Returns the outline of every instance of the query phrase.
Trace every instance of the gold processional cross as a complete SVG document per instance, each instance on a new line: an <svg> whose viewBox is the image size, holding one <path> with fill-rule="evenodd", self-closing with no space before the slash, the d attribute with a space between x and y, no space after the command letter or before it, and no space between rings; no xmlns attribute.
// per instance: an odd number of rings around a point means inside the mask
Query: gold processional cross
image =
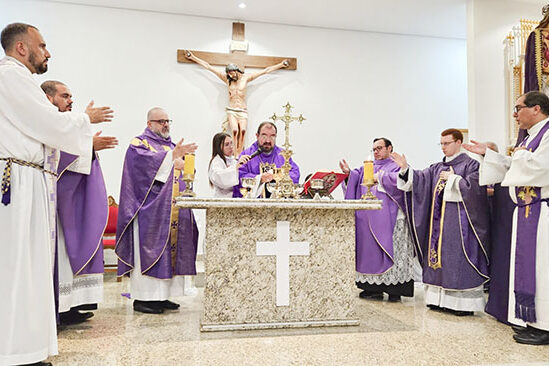
<svg viewBox="0 0 549 366"><path fill-rule="evenodd" d="M289 141L289 127L291 122L297 121L301 124L305 119L301 114L297 117L291 116L291 109L293 108L288 101L287 104L282 108L285 108L285 112L283 116L277 116L275 112L271 118L275 124L277 120L281 121L285 123L285 137L284 150L281 154L285 157L285 162L282 168L289 173L291 166L289 160L293 153L291 150L291 145Z"/></svg>
<svg viewBox="0 0 549 366"><path fill-rule="evenodd" d="M289 65L281 70L297 70L297 59L289 57L257 56L247 55L248 44L245 40L245 23L234 22L232 32L232 40L230 48L230 53L222 53L177 49L177 61L180 63L195 63L185 56L188 51L212 65L225 66L232 63L238 65L243 71L246 67L255 68L265 68L274 65L288 59Z"/></svg>

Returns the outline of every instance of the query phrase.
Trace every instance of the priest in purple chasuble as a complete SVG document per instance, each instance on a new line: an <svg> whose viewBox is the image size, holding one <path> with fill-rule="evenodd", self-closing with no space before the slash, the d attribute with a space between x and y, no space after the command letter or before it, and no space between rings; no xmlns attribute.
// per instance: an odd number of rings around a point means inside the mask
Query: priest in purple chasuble
<svg viewBox="0 0 549 366"><path fill-rule="evenodd" d="M104 180L96 151L116 147L117 141L115 137L101 136L97 133L93 138L93 155L87 161L69 153L61 152L57 170L57 248L56 252L58 283L58 308L60 325L66 325L80 323L94 315L90 312L80 314L79 309L94 309L103 298L103 258L102 235L106 225L108 213ZM41 87L50 102L61 112L71 112L73 101L70 89L62 82L50 80L42 83Z"/></svg>
<svg viewBox="0 0 549 366"><path fill-rule="evenodd" d="M400 168L390 157L393 147L391 141L386 138L376 138L373 142L374 166L374 178L378 184L372 187L372 192L382 203L382 210L361 210L355 212L356 232L356 285L363 290L359 296L368 299L381 299L384 292L389 295L388 301L400 301L401 296L413 297L414 293L414 245L410 232L404 210L404 193L397 188L397 178ZM360 199L367 189L362 185L364 173L364 166L351 170L345 160L341 160L340 165L343 172L349 174L348 182L343 187L345 194L345 199Z"/></svg>
<svg viewBox="0 0 549 366"><path fill-rule="evenodd" d="M485 304L482 286L488 281L489 249L489 208L486 187L481 187L478 182L478 171L479 163L460 150L464 136L456 129L448 129L441 133L440 143L444 157L442 162L435 163L423 170L414 170L409 168L404 156L393 152L392 157L401 167L398 180L398 187L407 193L405 204L409 215L423 268L423 282L425 286L425 300L428 308L448 311L458 316L472 315L474 311L483 311Z"/></svg>
<svg viewBox="0 0 549 366"><path fill-rule="evenodd" d="M510 157L499 154L486 148L485 144L474 142L464 145L467 150L484 156L480 171L480 184L490 184L501 183L501 187L508 187L508 192L515 205L512 221L512 238L509 264L508 301L507 321L514 325L514 339L519 343L540 345L549 343L549 266L549 131L549 99L543 92L531 91L516 100L514 116L520 128L526 130L527 136L515 149Z"/></svg>
<svg viewBox="0 0 549 366"><path fill-rule="evenodd" d="M251 191L251 197L261 197L266 198L270 197L270 192L266 189L265 184L273 181L273 175L272 171L261 167L269 164L274 165L279 168L284 164L285 160L281 152L284 150L276 145L277 128L275 124L269 121L260 123L256 135L257 140L248 148L243 151L240 156L246 155L251 156L250 160L239 168L239 185L235 186L233 192L233 197L242 197L240 191L242 178L256 178L256 184ZM299 168L295 162L290 157L290 161L291 168L289 174L294 183L299 183L300 172Z"/></svg>
<svg viewBox="0 0 549 366"><path fill-rule="evenodd" d="M147 313L159 314L167 310L177 309L180 305L168 300L171 297L182 296L184 288L184 275L196 275L195 264L198 240L198 231L194 216L190 209L178 209L175 205L175 197L186 188L182 178L183 158L185 154L194 153L197 147L194 143L183 145L183 139L176 144L170 139L170 120L166 111L160 108L152 108L147 115L147 127L142 135L135 137L131 142L126 153L122 177L115 251L119 259L118 275L130 275L130 289L134 310Z"/></svg>

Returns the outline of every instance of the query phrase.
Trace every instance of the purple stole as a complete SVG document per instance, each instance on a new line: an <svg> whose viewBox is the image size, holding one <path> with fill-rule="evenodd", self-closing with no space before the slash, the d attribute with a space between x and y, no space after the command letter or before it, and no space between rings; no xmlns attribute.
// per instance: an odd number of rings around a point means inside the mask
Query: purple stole
<svg viewBox="0 0 549 366"><path fill-rule="evenodd" d="M127 275L134 267L134 241L133 222L136 217L139 221L139 233L141 273L160 279L169 279L176 275L196 275L195 264L198 240L198 231L192 211L188 209L177 209L174 199L185 186L179 170L172 170L165 184L154 179L168 151L172 150L175 145L170 139L163 139L147 128L143 134L133 139L126 153L122 177L115 251L119 258L118 275Z"/></svg>
<svg viewBox="0 0 549 366"><path fill-rule="evenodd" d="M107 193L99 161L96 155L92 163L89 175L72 172L67 169L76 161L77 156L61 152L58 170L57 190L61 193L57 196L57 212L64 234L66 248L73 274L78 275L103 273L103 261L102 236L107 223L108 211Z"/></svg>
<svg viewBox="0 0 549 366"><path fill-rule="evenodd" d="M541 187L517 186L515 189L517 200L517 225L515 259L515 281L514 286L515 300L515 316L527 322L536 322L535 305L536 281L536 257L537 233L542 201L547 201L547 199L541 200ZM542 128L535 138L530 141L527 146L528 150L533 152L538 148L542 138L549 128L549 121ZM521 146L524 146L524 140Z"/></svg>

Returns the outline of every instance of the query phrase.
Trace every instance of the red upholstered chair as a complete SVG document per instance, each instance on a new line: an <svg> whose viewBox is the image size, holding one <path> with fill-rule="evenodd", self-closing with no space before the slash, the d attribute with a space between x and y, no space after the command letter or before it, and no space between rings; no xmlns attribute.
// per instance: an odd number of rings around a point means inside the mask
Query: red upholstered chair
<svg viewBox="0 0 549 366"><path fill-rule="evenodd" d="M103 234L103 242L104 250L109 249L114 251L115 247L116 239L116 233L118 213L118 206L115 200L112 196L108 196L109 208L107 224L105 230ZM117 264L104 264L104 272L117 272ZM122 280L118 276L117 281L119 282Z"/></svg>

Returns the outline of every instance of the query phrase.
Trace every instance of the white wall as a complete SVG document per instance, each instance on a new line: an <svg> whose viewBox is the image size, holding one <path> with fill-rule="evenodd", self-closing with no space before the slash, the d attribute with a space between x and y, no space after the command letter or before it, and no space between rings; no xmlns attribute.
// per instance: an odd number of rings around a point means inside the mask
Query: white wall
<svg viewBox="0 0 549 366"><path fill-rule="evenodd" d="M385 136L393 140L397 151L405 152L413 166L422 167L442 157L437 144L441 130L450 127L467 128L466 45L465 40L321 29L248 22L246 26L246 38L250 41L249 54L298 57L298 71L280 71L257 80L249 88L248 99L251 130L274 113L283 113L282 106L289 100L307 119L303 125L292 126L291 134L295 161L300 165L303 179L307 173L320 169L337 169L338 160L345 156L353 167L359 165L367 155L374 137ZM120 148L100 153L109 193L118 196L122 163L127 142L145 128L147 110L155 105L166 108L174 120L172 137L198 142L196 191L200 195L208 195L207 166L211 153L211 137L218 131L227 101L225 86L211 74L196 65L176 63L176 49L181 48L227 52L231 35L231 20L216 19L35 1L0 0L0 27L15 21L29 22L40 29L52 54L48 73L37 79L57 79L69 84L76 100L75 109L81 111L92 97L98 105L108 104L115 109L115 121L110 125L100 127L105 135L116 135L121 143ZM283 133L279 133L278 143L283 144Z"/></svg>
<svg viewBox="0 0 549 366"><path fill-rule="evenodd" d="M540 5L525 1L495 0L469 0L467 6L468 31L467 36L469 123L470 137L482 140L493 140L499 145L501 151L507 144L506 138L508 128L505 103L506 93L504 82L504 40L514 26L519 24L520 19L541 20L541 9L546 1L540 1Z"/></svg>

